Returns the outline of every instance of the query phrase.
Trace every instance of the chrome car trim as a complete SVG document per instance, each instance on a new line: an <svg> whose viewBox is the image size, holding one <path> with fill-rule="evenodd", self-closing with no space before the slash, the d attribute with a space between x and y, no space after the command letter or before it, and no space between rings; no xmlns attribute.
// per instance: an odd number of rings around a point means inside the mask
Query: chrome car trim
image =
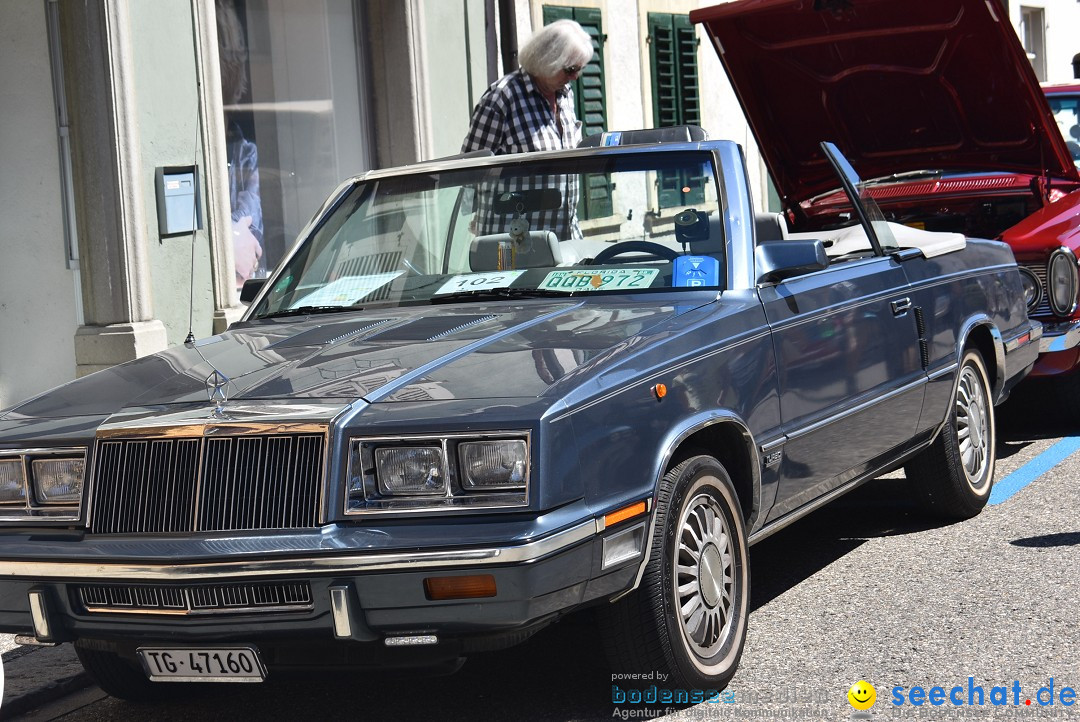
<svg viewBox="0 0 1080 722"><path fill-rule="evenodd" d="M804 312L771 325L772 332L784 331L804 324L819 322L832 316L847 313L866 306L876 304L884 300L894 300L898 290L894 288L871 296L865 296L853 301L844 301L822 309L817 309ZM865 260L878 260L874 257Z"/></svg>
<svg viewBox="0 0 1080 722"><path fill-rule="evenodd" d="M1071 249L1066 246L1060 246L1050 256L1046 265L1047 286L1046 290L1051 310L1056 315L1060 317L1069 317L1076 311L1078 303L1077 295L1080 284L1080 275L1077 258ZM1054 302L1055 293L1051 286L1053 277L1051 271L1057 256L1065 256L1071 272L1073 289L1070 305L1065 308L1057 308Z"/></svg>
<svg viewBox="0 0 1080 722"><path fill-rule="evenodd" d="M99 584L81 585L75 588L78 599L84 609L90 613L184 616L228 615L256 612L267 613L309 611L315 607L310 587L306 582L295 582L290 584L245 584L164 586Z"/></svg>
<svg viewBox="0 0 1080 722"><path fill-rule="evenodd" d="M185 433L162 436L107 437L98 439L86 494L87 505L86 526L92 533L111 534L138 533L174 533L252 529L313 528L322 523L330 441L325 424L314 433L277 432L278 426L266 425L276 433L251 435L189 435ZM148 474L155 473L161 481L140 505L125 505L122 500L143 485Z"/></svg>
<svg viewBox="0 0 1080 722"><path fill-rule="evenodd" d="M957 336L958 341L956 345L956 365L960 365L972 333L976 328L985 326L992 336L995 356L994 360L995 366L993 376L997 379L993 384L992 395L994 399L1000 400L1005 381L1003 372L1006 368L1004 340L1000 331L989 317L984 314L979 314L968 319L963 323ZM993 369L987 368L989 374Z"/></svg>
<svg viewBox="0 0 1080 722"><path fill-rule="evenodd" d="M977 278L983 276L996 276L1001 271L1015 268L1016 264L1000 264L981 267L976 270L966 270L958 271L915 282L909 288L914 291L933 288L937 286L949 285L958 280Z"/></svg>
<svg viewBox="0 0 1080 722"><path fill-rule="evenodd" d="M327 423L298 423L292 422L245 424L214 421L205 423L171 424L158 427L150 427L145 425L129 430L116 427L100 429L96 437L100 440L110 440L115 438L132 439L175 439L219 436L272 435L294 433L326 433Z"/></svg>
<svg viewBox="0 0 1080 722"><path fill-rule="evenodd" d="M919 386L923 385L928 381L925 376L886 393L856 405L848 409L795 430L787 431L787 439L796 439L835 423L902 394L906 393Z"/></svg>
<svg viewBox="0 0 1080 722"><path fill-rule="evenodd" d="M1006 355L1022 347L1034 343L1038 343L1044 334L1043 324L1037 321L1031 321L1028 329L1017 333L1014 333L1012 337L1004 342ZM1020 340L1026 336L1027 338L1024 342Z"/></svg>
<svg viewBox="0 0 1080 722"><path fill-rule="evenodd" d="M525 440L526 445L526 456L531 459L533 448L531 431L527 429L509 430L421 434L397 436L364 436L349 438L348 443L348 454L342 512L348 518L376 515L427 514L446 512L478 511L527 507L530 499L532 463L526 467L524 489L493 489L487 493L480 492L471 494L463 493L459 496L452 496L450 486L443 496L428 496L433 501L444 501L451 498L463 500L461 504L454 506L439 505L425 506L412 506L401 508L365 508L349 511L349 490L354 470L354 448L365 443L392 442L438 442L443 452L443 471L449 479L456 475L458 458L450 459L448 440L493 439ZM464 500L481 496L487 497L506 493L507 497L524 495L523 501L506 503L469 504ZM424 495L388 497L411 501L424 500Z"/></svg>
<svg viewBox="0 0 1080 722"><path fill-rule="evenodd" d="M441 551L416 551L335 555L319 554L287 558L216 562L160 562L46 561L0 560L0 577L58 580L102 580L182 581L220 579L234 580L239 578L315 576L425 570L432 569L533 563L542 558L565 550L595 536L596 522L591 517L569 528L538 540L514 546L497 546Z"/></svg>
<svg viewBox="0 0 1080 722"><path fill-rule="evenodd" d="M339 403L317 404L231 402L225 405L221 416L204 406L166 414L156 421L140 412L111 417L97 429L97 439L117 437L130 438L178 438L220 435L276 434L289 433L325 433L329 424L347 405Z"/></svg>
<svg viewBox="0 0 1080 722"><path fill-rule="evenodd" d="M760 447L762 454L766 455L778 447L782 446L788 441L788 437L786 435L782 435L776 439L769 442L762 443Z"/></svg>
<svg viewBox="0 0 1080 722"><path fill-rule="evenodd" d="M195 518L192 523L199 527L198 513L202 502L202 473L205 468L205 440L223 437L272 436L291 434L317 434L323 437L322 457L320 462L316 504L316 523L326 522L326 482L329 464L332 457L330 429L333 422L348 407L340 403L294 403L243 401L228 404L221 415L203 406L167 413L156 421L147 417L146 412L138 411L115 414L97 429L95 445L117 441L156 441L200 440L196 467L199 475L195 492ZM84 497L88 502L85 522L88 528L93 527L93 502L97 494L99 460L97 454L88 475Z"/></svg>
<svg viewBox="0 0 1080 722"><path fill-rule="evenodd" d="M240 607L223 609L197 610L138 608L101 607L85 605L85 611L89 614L116 614L150 616L187 617L196 617L218 615L235 615L256 613L261 614L271 614L295 612L308 612L312 610L312 604L271 607Z"/></svg>
<svg viewBox="0 0 1080 722"><path fill-rule="evenodd" d="M351 638L352 630L348 598L349 594L349 586L335 586L329 588L335 638Z"/></svg>
<svg viewBox="0 0 1080 722"><path fill-rule="evenodd" d="M90 471L85 466L88 451L87 447L23 447L25 448L0 449L0 459L10 460L14 457L19 457L23 464L27 495L22 504L6 502L0 505L0 524L28 522L71 522L79 519L89 482ZM32 465L28 463L30 457L53 456L72 456L80 455L84 463L83 480L83 497L76 503L43 503L33 504L33 491ZM38 514L31 513L37 510Z"/></svg>
<svg viewBox="0 0 1080 722"><path fill-rule="evenodd" d="M945 366L934 371L928 374L928 380L933 381L941 377L955 372L959 365L958 363L950 363Z"/></svg>
<svg viewBox="0 0 1080 722"><path fill-rule="evenodd" d="M24 448L0 449L0 458L4 458L14 456L66 455L77 454L86 454L86 446L80 446L78 447L46 447Z"/></svg>
<svg viewBox="0 0 1080 722"><path fill-rule="evenodd" d="M28 598L32 619L35 636L38 640L45 641L51 640L52 636L52 630L49 618L47 604L44 591L40 590L31 590L28 594Z"/></svg>
<svg viewBox="0 0 1080 722"><path fill-rule="evenodd" d="M1065 351L1080 345L1080 320L1060 323L1043 323L1043 335L1040 340L1039 351L1043 353Z"/></svg>
<svg viewBox="0 0 1080 722"><path fill-rule="evenodd" d="M788 513L776 520L767 524L749 535L748 544L752 545L779 531L817 509L865 482L875 475L871 474L853 480L836 488L811 502Z"/></svg>

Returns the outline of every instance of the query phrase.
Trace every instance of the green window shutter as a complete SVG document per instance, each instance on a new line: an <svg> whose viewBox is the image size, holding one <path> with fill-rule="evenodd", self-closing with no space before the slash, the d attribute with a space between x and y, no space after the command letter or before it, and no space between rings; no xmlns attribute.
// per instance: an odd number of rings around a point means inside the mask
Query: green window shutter
<svg viewBox="0 0 1080 722"><path fill-rule="evenodd" d="M542 9L542 16L543 24L546 25L560 19L574 19L573 12L575 8L562 6L553 6L545 5Z"/></svg>
<svg viewBox="0 0 1080 722"><path fill-rule="evenodd" d="M698 42L694 26L690 23L688 15L674 15L673 19L674 31L674 47L676 54L679 97L680 124L700 125L701 120L700 111L697 53Z"/></svg>
<svg viewBox="0 0 1080 722"><path fill-rule="evenodd" d="M649 13L647 19L649 37L654 127L661 127L686 124L700 125L700 110L696 32L687 15L677 15L662 13ZM705 176L682 173L661 173L658 180L659 204L661 208L703 203Z"/></svg>
<svg viewBox="0 0 1080 722"><path fill-rule="evenodd" d="M649 48L650 52L654 127L665 127L679 124L678 103L677 69L674 44L673 16L669 14L648 13Z"/></svg>
<svg viewBox="0 0 1080 722"><path fill-rule="evenodd" d="M572 85L575 97L575 112L582 125L582 136L586 136L604 132L607 128L606 110L604 54L604 39L600 9L594 8L551 6L545 5L542 9L544 25L559 19L571 19L577 21L589 35L593 42L594 54ZM612 215L611 185L610 178L606 173L586 177L582 185L582 198L579 210L583 219L604 217Z"/></svg>

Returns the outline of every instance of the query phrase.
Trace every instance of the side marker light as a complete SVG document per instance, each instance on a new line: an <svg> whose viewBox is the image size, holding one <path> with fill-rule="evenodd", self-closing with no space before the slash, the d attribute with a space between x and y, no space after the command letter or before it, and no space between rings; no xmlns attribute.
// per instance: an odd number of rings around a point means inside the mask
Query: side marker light
<svg viewBox="0 0 1080 722"><path fill-rule="evenodd" d="M641 501L607 514L604 518L605 524L605 529L626 520L642 514L646 512L646 501Z"/></svg>

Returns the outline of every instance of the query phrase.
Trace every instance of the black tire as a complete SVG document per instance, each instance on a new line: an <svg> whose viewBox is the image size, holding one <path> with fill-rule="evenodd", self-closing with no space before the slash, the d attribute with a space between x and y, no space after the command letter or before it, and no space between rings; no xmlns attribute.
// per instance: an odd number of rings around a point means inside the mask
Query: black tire
<svg viewBox="0 0 1080 722"><path fill-rule="evenodd" d="M969 349L964 355L957 373L947 419L935 442L906 465L905 472L912 485L915 496L927 511L936 516L953 519L966 519L976 516L986 504L992 489L996 456L996 429L990 385L981 353Z"/></svg>
<svg viewBox="0 0 1080 722"><path fill-rule="evenodd" d="M96 684L110 696L128 700L141 702L159 700L168 696L169 687L186 687L190 685L163 684L151 682L137 662L125 658L113 652L89 649L76 643L75 647L78 658L83 667Z"/></svg>
<svg viewBox="0 0 1080 722"><path fill-rule="evenodd" d="M625 598L599 610L600 626L613 672L636 673L662 672L668 675L664 686L673 689L722 690L734 675L745 644L749 607L749 570L748 547L741 508L728 473L717 460L709 456L693 456L667 471L660 485L651 551L640 586ZM681 609L693 605L686 620Z"/></svg>

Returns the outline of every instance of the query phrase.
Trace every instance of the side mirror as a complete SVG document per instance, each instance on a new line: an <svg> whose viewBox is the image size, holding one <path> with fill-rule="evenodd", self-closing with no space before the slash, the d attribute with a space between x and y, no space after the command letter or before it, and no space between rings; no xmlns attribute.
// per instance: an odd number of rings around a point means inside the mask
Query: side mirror
<svg viewBox="0 0 1080 722"><path fill-rule="evenodd" d="M825 269L830 263L822 240L813 240L790 240L772 241L759 244L755 250L755 260L757 272L757 283L776 283L791 277Z"/></svg>
<svg viewBox="0 0 1080 722"><path fill-rule="evenodd" d="M265 284L267 280L266 278L250 278L245 281L241 289L239 299L241 303L249 304L254 300Z"/></svg>

